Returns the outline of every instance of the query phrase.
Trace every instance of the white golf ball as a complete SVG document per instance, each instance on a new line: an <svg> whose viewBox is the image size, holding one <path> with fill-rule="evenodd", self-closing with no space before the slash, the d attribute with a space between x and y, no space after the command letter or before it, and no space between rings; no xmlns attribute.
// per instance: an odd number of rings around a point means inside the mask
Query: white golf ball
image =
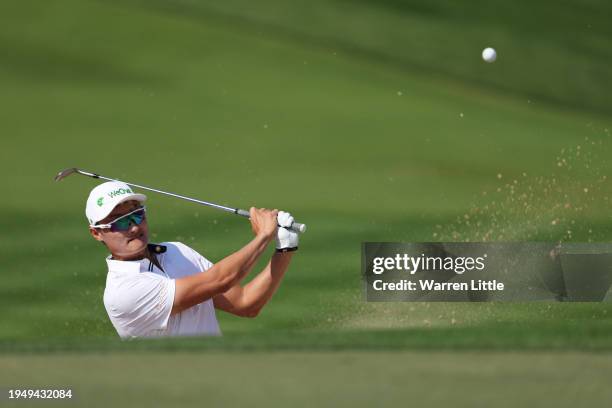
<svg viewBox="0 0 612 408"><path fill-rule="evenodd" d="M488 47L482 51L482 57L485 62L490 63L494 62L496 60L497 56L495 49Z"/></svg>

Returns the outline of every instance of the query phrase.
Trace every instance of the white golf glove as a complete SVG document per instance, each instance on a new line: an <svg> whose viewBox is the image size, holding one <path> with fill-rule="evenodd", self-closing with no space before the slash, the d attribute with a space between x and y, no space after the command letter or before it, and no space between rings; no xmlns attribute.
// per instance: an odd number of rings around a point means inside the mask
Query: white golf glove
<svg viewBox="0 0 612 408"><path fill-rule="evenodd" d="M285 252L294 251L298 249L298 244L299 240L298 233L288 228L293 224L294 219L289 212L279 211L277 218L279 227L277 230L276 244L276 248L277 252Z"/></svg>

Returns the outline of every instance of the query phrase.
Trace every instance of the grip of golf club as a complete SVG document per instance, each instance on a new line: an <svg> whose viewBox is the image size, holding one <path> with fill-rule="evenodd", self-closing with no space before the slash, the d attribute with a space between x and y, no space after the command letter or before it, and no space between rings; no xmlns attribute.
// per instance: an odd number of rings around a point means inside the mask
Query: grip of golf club
<svg viewBox="0 0 612 408"><path fill-rule="evenodd" d="M236 214L240 215L244 217L250 218L250 214L249 211L244 210L240 209L237 209L235 210Z"/></svg>
<svg viewBox="0 0 612 408"><path fill-rule="evenodd" d="M299 233L304 233L306 230L306 225L301 223L293 222L290 228L292 230Z"/></svg>
<svg viewBox="0 0 612 408"><path fill-rule="evenodd" d="M294 221L289 229L299 233L304 233L306 230L306 225L301 223L295 222ZM249 218L251 216L250 215L249 211L244 210L240 209L236 209L236 214Z"/></svg>

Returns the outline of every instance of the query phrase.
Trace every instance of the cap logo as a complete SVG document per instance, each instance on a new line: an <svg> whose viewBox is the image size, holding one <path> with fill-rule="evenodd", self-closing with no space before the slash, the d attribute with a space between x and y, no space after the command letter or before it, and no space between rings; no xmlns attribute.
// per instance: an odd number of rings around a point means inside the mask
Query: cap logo
<svg viewBox="0 0 612 408"><path fill-rule="evenodd" d="M98 198L97 203L98 206L103 206L103 197L99 197L101 198Z"/></svg>
<svg viewBox="0 0 612 408"><path fill-rule="evenodd" d="M113 198L119 195L129 194L133 194L132 190L128 188L120 188L116 190L111 192L108 194L110 198Z"/></svg>

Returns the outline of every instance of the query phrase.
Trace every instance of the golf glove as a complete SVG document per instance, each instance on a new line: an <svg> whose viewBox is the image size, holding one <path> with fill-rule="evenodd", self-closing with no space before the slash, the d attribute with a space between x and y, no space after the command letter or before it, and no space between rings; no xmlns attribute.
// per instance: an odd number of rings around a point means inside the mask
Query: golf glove
<svg viewBox="0 0 612 408"><path fill-rule="evenodd" d="M276 248L277 252L285 252L294 251L298 249L298 244L299 240L298 233L288 228L292 226L294 219L289 212L279 211L277 218L279 226L277 230L276 244Z"/></svg>

